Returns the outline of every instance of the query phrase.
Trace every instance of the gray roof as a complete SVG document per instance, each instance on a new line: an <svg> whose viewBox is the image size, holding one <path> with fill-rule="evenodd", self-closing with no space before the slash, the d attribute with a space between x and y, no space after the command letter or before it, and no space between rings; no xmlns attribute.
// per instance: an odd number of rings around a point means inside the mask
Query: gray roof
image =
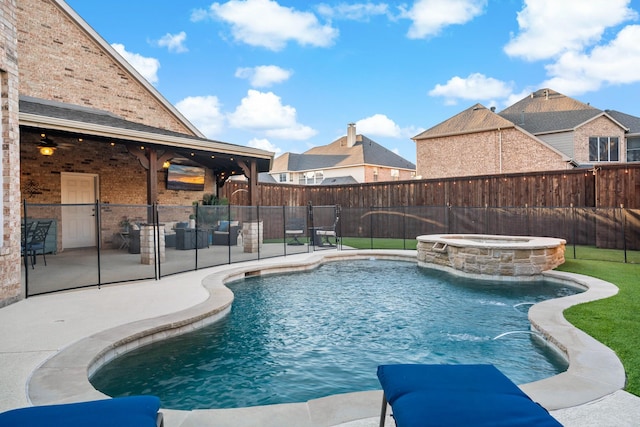
<svg viewBox="0 0 640 427"><path fill-rule="evenodd" d="M501 117L481 104L476 104L471 107L421 133L413 138L415 140L436 138L448 136L465 134L514 127L513 123Z"/></svg>
<svg viewBox="0 0 640 427"><path fill-rule="evenodd" d="M347 147L346 136L340 138L330 144L313 148L301 154L291 153L285 153L275 159L272 171L306 171L342 167L369 165L382 166L391 168L415 170L415 165L402 157L365 136L357 135L355 144L351 147Z"/></svg>
<svg viewBox="0 0 640 427"><path fill-rule="evenodd" d="M638 117L627 114L614 110L606 110L606 113L624 126L629 129L629 134L636 134L640 133L640 117Z"/></svg>
<svg viewBox="0 0 640 427"><path fill-rule="evenodd" d="M592 108L591 109L547 112L525 113L499 113L500 116L508 120L532 134L537 134L565 130L571 130L588 121L604 113L600 110Z"/></svg>
<svg viewBox="0 0 640 427"><path fill-rule="evenodd" d="M356 184L358 183L356 179L351 176L343 176L341 177L336 177L326 178L322 181L320 185L325 185L323 186L332 185L341 185Z"/></svg>

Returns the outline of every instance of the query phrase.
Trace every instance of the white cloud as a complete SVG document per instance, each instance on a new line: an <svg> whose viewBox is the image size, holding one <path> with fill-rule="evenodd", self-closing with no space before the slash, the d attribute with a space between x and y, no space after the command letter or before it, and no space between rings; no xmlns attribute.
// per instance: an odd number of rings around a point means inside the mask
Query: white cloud
<svg viewBox="0 0 640 427"><path fill-rule="evenodd" d="M273 144L267 139L254 138L247 143L247 146L268 151L273 152L277 156L282 153L282 149L278 147Z"/></svg>
<svg viewBox="0 0 640 427"><path fill-rule="evenodd" d="M167 47L170 52L179 53L183 53L189 51L184 44L186 40L186 33L183 31L177 34L172 34L168 33L158 40L157 44L161 47Z"/></svg>
<svg viewBox="0 0 640 427"><path fill-rule="evenodd" d="M274 65L239 68L236 70L235 77L247 79L249 80L252 87L268 87L276 83L280 83L289 79L292 74L292 71L284 69Z"/></svg>
<svg viewBox="0 0 640 427"><path fill-rule="evenodd" d="M333 44L338 35L338 30L328 25L321 24L313 13L298 11L293 8L280 6L276 1L268 0L231 0L225 3L214 2L210 7L209 14L212 18L219 19L231 25L231 30L235 40L254 46L258 46L277 51L283 49L289 41L294 41L303 46L327 47ZM192 14L192 20L202 20L202 11L197 11Z"/></svg>
<svg viewBox="0 0 640 427"><path fill-rule="evenodd" d="M158 78L157 73L161 63L156 58L146 57L139 54L128 52L122 44L115 43L111 45L131 66L132 66L148 81L154 85L158 83Z"/></svg>
<svg viewBox="0 0 640 427"><path fill-rule="evenodd" d="M221 104L216 96L196 96L192 97L188 97L180 101L176 104L176 108L205 135L209 138L214 139L222 130L224 126L224 117L220 110Z"/></svg>
<svg viewBox="0 0 640 427"><path fill-rule="evenodd" d="M616 84L627 84L640 82L640 75L637 71L637 65L640 61L640 25L632 25L624 28L617 34L616 38L606 45L596 47L589 53L568 52L562 55L555 64L549 64L546 68L551 78L544 83L542 87L551 87L563 93L570 95L576 95L599 89L603 83Z"/></svg>
<svg viewBox="0 0 640 427"><path fill-rule="evenodd" d="M445 27L457 24L463 24L470 21L477 16L483 13L488 0L417 0L411 8L403 12L402 16L413 21L407 35L410 39L418 39L436 35Z"/></svg>
<svg viewBox="0 0 640 427"><path fill-rule="evenodd" d="M307 139L317 134L317 131L307 126L297 123L296 112L295 108L287 105L283 105L280 97L271 92L266 93L255 90L249 90L246 97L242 99L241 103L234 111L227 116L231 127L265 132L267 136L275 138L283 138L301 140Z"/></svg>
<svg viewBox="0 0 640 427"><path fill-rule="evenodd" d="M357 133L366 135L370 137L409 138L418 133L417 128L413 126L402 128L384 114L374 114L374 115L360 120L356 122L356 129Z"/></svg>
<svg viewBox="0 0 640 427"><path fill-rule="evenodd" d="M508 55L523 58L530 61L551 58L568 51L579 51L598 42L602 37L607 28L637 17L637 13L628 7L630 0L562 0L526 0L523 10L518 13L517 19L520 29L520 33L513 37L504 49Z"/></svg>
<svg viewBox="0 0 640 427"><path fill-rule="evenodd" d="M316 7L319 14L331 19L342 19L368 22L371 17L379 15L385 15L390 16L388 4L382 3L357 3L353 4L341 3L335 6L322 3Z"/></svg>
<svg viewBox="0 0 640 427"><path fill-rule="evenodd" d="M480 73L474 73L465 78L456 76L452 78L444 85L438 84L428 93L431 96L436 96L445 97L447 105L455 105L459 99L477 101L481 100L494 102L493 100L507 97L512 93L511 84L489 77L487 77Z"/></svg>

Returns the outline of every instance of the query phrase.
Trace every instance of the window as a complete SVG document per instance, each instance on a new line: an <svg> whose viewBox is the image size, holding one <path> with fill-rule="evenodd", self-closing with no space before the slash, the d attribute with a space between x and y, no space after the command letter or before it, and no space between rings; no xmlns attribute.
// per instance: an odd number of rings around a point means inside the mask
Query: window
<svg viewBox="0 0 640 427"><path fill-rule="evenodd" d="M287 180L287 173L280 173L279 176L279 182L286 182Z"/></svg>
<svg viewBox="0 0 640 427"><path fill-rule="evenodd" d="M392 181L396 181L399 180L399 170L397 169L391 169L391 177Z"/></svg>
<svg viewBox="0 0 640 427"><path fill-rule="evenodd" d="M619 161L619 150L618 137L589 137L589 161L604 162L612 162Z"/></svg>
<svg viewBox="0 0 640 427"><path fill-rule="evenodd" d="M379 169L375 168L373 170L373 182L377 182L378 180L378 170Z"/></svg>
<svg viewBox="0 0 640 427"><path fill-rule="evenodd" d="M640 137L627 138L627 162L640 162Z"/></svg>
<svg viewBox="0 0 640 427"><path fill-rule="evenodd" d="M301 173L299 178L299 182L297 182L301 185L308 185L319 184L323 181L324 177L324 171L308 171L310 172Z"/></svg>

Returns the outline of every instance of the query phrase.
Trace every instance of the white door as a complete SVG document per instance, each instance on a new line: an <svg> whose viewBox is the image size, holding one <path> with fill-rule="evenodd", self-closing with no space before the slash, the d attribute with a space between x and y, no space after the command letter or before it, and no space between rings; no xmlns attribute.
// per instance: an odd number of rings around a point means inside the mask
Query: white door
<svg viewBox="0 0 640 427"><path fill-rule="evenodd" d="M62 211L62 240L63 248L96 247L96 220L95 203L97 195L97 175L90 174L68 173L61 173L61 201L63 205L72 205L76 204L79 206L63 206Z"/></svg>

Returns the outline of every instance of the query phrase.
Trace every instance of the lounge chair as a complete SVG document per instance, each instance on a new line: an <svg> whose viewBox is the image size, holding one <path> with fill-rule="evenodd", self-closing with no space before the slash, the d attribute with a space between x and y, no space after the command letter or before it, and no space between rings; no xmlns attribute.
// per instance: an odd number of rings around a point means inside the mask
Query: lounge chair
<svg viewBox="0 0 640 427"><path fill-rule="evenodd" d="M493 365L401 365L379 365L377 375L384 391L381 414L380 427L384 426L387 404L390 403L397 427L460 426L489 427L512 427L519 426L552 427L561 427L560 423L556 420L541 406L532 400Z"/></svg>
<svg viewBox="0 0 640 427"><path fill-rule="evenodd" d="M319 246L323 246L326 244L330 246L335 246L338 244L337 229L339 218L337 215L333 225L328 227L324 227L316 230L316 234L321 240L315 243ZM330 238L334 238L335 244L331 243Z"/></svg>
<svg viewBox="0 0 640 427"><path fill-rule="evenodd" d="M0 414L0 425L4 427L88 427L160 427L164 426L162 413L159 412L160 400L154 396L133 396L77 403L29 407L14 409Z"/></svg>

